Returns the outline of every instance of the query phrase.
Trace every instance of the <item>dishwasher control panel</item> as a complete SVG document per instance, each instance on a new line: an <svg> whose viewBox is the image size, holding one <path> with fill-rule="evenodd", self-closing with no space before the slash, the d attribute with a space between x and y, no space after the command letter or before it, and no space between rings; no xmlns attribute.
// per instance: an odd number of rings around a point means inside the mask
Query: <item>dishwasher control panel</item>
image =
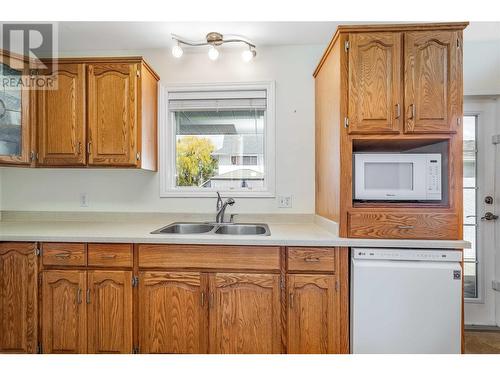
<svg viewBox="0 0 500 375"><path fill-rule="evenodd" d="M462 250L431 249L408 249L400 248L396 249L388 248L380 249L382 248L352 248L352 259L386 260L427 261L462 262Z"/></svg>

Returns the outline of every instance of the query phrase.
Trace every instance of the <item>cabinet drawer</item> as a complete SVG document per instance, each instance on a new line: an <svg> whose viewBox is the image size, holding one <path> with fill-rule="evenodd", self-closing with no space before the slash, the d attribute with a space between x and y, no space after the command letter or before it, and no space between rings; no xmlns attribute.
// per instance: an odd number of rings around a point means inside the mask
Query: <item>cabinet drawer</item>
<svg viewBox="0 0 500 375"><path fill-rule="evenodd" d="M186 268L209 269L254 270L280 270L280 252L279 247L228 246L196 245L139 245L139 267L146 268Z"/></svg>
<svg viewBox="0 0 500 375"><path fill-rule="evenodd" d="M86 266L86 251L85 244L81 243L42 243L42 259L43 265L77 266Z"/></svg>
<svg viewBox="0 0 500 375"><path fill-rule="evenodd" d="M425 239L459 239L459 228L458 217L456 214L442 213L423 213L419 214L389 213L348 213L348 229L349 237L360 238L378 238Z"/></svg>
<svg viewBox="0 0 500 375"><path fill-rule="evenodd" d="M335 248L316 248L294 247L289 247L287 253L287 269L290 271L318 271L331 272L335 271Z"/></svg>
<svg viewBox="0 0 500 375"><path fill-rule="evenodd" d="M88 244L88 265L91 266L120 267L132 267L133 263L133 249L132 244Z"/></svg>

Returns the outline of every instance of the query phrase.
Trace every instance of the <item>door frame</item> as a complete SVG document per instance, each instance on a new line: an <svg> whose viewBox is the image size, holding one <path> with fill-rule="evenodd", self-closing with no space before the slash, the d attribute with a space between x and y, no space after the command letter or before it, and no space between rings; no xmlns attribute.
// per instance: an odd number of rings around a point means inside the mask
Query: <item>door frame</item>
<svg viewBox="0 0 500 375"><path fill-rule="evenodd" d="M489 285L495 274L495 254L497 250L494 244L490 251L486 251L486 245L490 243L495 244L496 232L498 228L498 223L481 222L480 217L488 210L495 213L499 206L496 198L493 205L486 205L483 200L487 194L497 198L495 183L495 176L496 154L495 146L492 142L492 136L497 133L495 118L495 108L497 104L495 98L471 96L464 99L464 116L477 116L477 136L476 187L476 221L477 225L476 244L477 272L477 280L478 298L465 298L465 324L480 325L496 325L495 316L495 293Z"/></svg>

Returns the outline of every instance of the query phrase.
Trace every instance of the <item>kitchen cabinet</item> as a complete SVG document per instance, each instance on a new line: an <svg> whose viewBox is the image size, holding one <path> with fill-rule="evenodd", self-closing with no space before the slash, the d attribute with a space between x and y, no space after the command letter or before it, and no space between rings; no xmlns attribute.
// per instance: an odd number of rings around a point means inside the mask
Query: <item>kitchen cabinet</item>
<svg viewBox="0 0 500 375"><path fill-rule="evenodd" d="M41 245L42 253L43 273L42 282L42 352L47 353L133 353L133 278L131 256L131 245L127 244L46 243ZM114 258L117 262L118 269L109 262ZM112 268L106 270L100 267Z"/></svg>
<svg viewBox="0 0 500 375"><path fill-rule="evenodd" d="M140 272L139 285L139 345L141 353L170 353L181 354L186 353L193 354L208 353L208 308L207 275L196 272L148 272Z"/></svg>
<svg viewBox="0 0 500 375"><path fill-rule="evenodd" d="M41 91L39 97L38 120L39 157L38 166L73 166L138 168L157 171L157 82L159 78L141 57L118 58L71 58L59 59L55 76L58 80L58 90Z"/></svg>
<svg viewBox="0 0 500 375"><path fill-rule="evenodd" d="M45 73L50 74L56 82L57 89L39 90L37 94L38 152L38 166L84 166L86 162L85 144L86 140L86 116L85 109L86 89L85 64L79 63L70 64L60 63Z"/></svg>
<svg viewBox="0 0 500 375"><path fill-rule="evenodd" d="M463 113L462 34L468 23L453 23L441 23L354 25L339 26L313 74L315 81L316 160L316 214L338 223L340 237L422 239L462 239L463 207L463 131L461 123ZM357 172L354 165L355 153L371 152L390 153L420 153L425 151L441 153L443 164L441 183L442 196L440 200L417 201L375 200L355 199L354 183ZM397 223L395 218L401 218L405 223Z"/></svg>
<svg viewBox="0 0 500 375"><path fill-rule="evenodd" d="M118 271L94 270L88 272L87 325L88 323L88 353L132 353L133 349L132 334L132 326L133 322L132 309L132 271Z"/></svg>
<svg viewBox="0 0 500 375"><path fill-rule="evenodd" d="M85 297L87 286L86 271L76 270L52 270L42 272L42 343L43 353L75 354L87 352L87 326Z"/></svg>
<svg viewBox="0 0 500 375"><path fill-rule="evenodd" d="M279 275L275 274L216 273L210 277L210 352L220 354L230 353L235 354L272 354L281 353L280 284Z"/></svg>
<svg viewBox="0 0 500 375"><path fill-rule="evenodd" d="M0 89L0 164L16 164L27 165L31 163L32 143L31 145L32 110L31 105L33 101L32 92L22 84L22 76L30 76L30 71L25 65L25 59L0 50L0 80L9 84L3 85Z"/></svg>
<svg viewBox="0 0 500 375"><path fill-rule="evenodd" d="M0 353L35 353L37 349L38 313L37 289L38 279L37 272L38 266L35 243L26 243L0 242Z"/></svg>
<svg viewBox="0 0 500 375"><path fill-rule="evenodd" d="M137 64L100 63L88 65L88 101L89 135L88 145L89 159L89 165L134 166L140 158L137 142L137 124L138 75L140 71Z"/></svg>
<svg viewBox="0 0 500 375"><path fill-rule="evenodd" d="M402 81L401 77L402 65L402 33L398 32L388 33L357 33L349 36L349 59L348 64L349 68L348 77L349 92L348 107L348 133L399 133L402 126Z"/></svg>
<svg viewBox="0 0 500 375"><path fill-rule="evenodd" d="M142 58L109 58L100 60L89 60L87 73L88 81L87 101L88 107L88 130L87 149L89 166L133 167L157 171L157 82L159 78L153 70L146 64Z"/></svg>
<svg viewBox="0 0 500 375"><path fill-rule="evenodd" d="M462 72L460 46L461 42L461 33L454 31L416 31L405 33L405 99L406 111L405 132L412 133L455 132L462 113Z"/></svg>
<svg viewBox="0 0 500 375"><path fill-rule="evenodd" d="M339 340L340 336L339 326L339 294L336 288L337 283L336 276L332 275L297 274L287 276L288 314L287 334L288 340L288 354L328 354L340 352Z"/></svg>
<svg viewBox="0 0 500 375"><path fill-rule="evenodd" d="M224 353L228 354L319 353L347 353L349 346L348 330L348 249L305 247L140 244L66 243L56 242L40 243L40 253L34 243L0 243L0 353L33 353L39 350L43 353L166 353L187 354Z"/></svg>

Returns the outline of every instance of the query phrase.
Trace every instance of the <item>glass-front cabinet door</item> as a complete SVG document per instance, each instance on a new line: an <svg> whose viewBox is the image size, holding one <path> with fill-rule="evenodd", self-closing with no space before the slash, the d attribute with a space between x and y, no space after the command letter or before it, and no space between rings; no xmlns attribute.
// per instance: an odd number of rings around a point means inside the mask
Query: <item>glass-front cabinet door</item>
<svg viewBox="0 0 500 375"><path fill-rule="evenodd" d="M30 160L30 91L23 82L22 78L23 74L23 69L19 63L21 60L12 57L0 52L0 164L28 164Z"/></svg>

